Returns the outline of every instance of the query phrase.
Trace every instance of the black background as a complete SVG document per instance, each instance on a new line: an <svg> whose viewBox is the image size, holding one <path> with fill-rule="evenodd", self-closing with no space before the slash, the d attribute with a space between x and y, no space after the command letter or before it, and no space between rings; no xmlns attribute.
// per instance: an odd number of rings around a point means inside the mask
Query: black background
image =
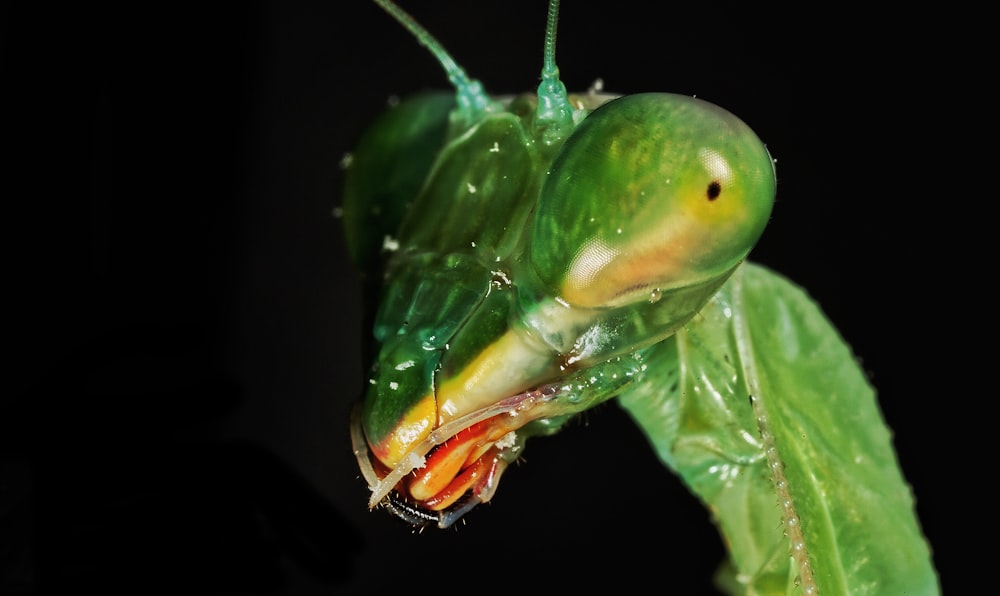
<svg viewBox="0 0 1000 596"><path fill-rule="evenodd" d="M457 530L414 533L386 513L369 512L348 439L348 411L362 388L360 294L333 208L340 203L341 159L390 96L447 85L438 65L403 29L371 3L255 2L236 7L99 5L50 15L10 11L7 59L17 156L6 167L30 185L12 193L13 319L12 396L0 419L2 435L2 588L62 593L87 587L147 594L357 594L386 589L508 591L588 588L609 581L705 594L723 550L706 512L655 460L644 439L614 404L597 409L558 437L532 443L525 464L509 470L493 503L473 511ZM942 373L924 359L918 329L946 308L911 283L922 266L921 231L899 214L918 210L923 150L900 100L936 75L891 22L874 20L860 5L792 10L714 2L665 8L624 0L609 6L564 2L556 56L568 88L582 91L597 77L613 92L669 91L696 95L730 109L754 128L778 160L779 192L772 222L752 256L808 288L858 355L873 381L942 575L945 489L938 485L936 422L923 404L940 390ZM528 91L538 84L546 6L535 2L410 2L407 8L493 93Z"/></svg>

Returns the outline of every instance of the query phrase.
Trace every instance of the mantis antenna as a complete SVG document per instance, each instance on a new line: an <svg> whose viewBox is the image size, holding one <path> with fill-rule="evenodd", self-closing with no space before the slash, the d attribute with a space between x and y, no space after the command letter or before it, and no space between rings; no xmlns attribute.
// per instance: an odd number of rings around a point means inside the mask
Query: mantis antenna
<svg viewBox="0 0 1000 596"><path fill-rule="evenodd" d="M546 30L543 59L542 80L538 88L538 105L536 126L543 131L543 139L548 145L561 140L573 129L573 109L568 99L567 91L559 76L559 70L555 60L556 35L559 5L559 0L550 0Z"/></svg>
<svg viewBox="0 0 1000 596"><path fill-rule="evenodd" d="M560 0L550 0L549 4L543 55L543 65L540 84L537 91L538 101L535 125L545 143L549 145L559 143L572 131L574 110L569 100L566 88L559 76L559 70L555 60L556 35ZM479 80L469 78L465 71L459 66L439 41L410 15L391 0L373 0L384 10L411 33L417 41L431 52L443 67L449 80L456 89L457 117L460 122L467 125L475 121L491 108L493 102L485 92Z"/></svg>
<svg viewBox="0 0 1000 596"><path fill-rule="evenodd" d="M485 92L482 85L478 80L470 79L463 69L459 66L439 41L406 12L390 0L374 0L377 4L412 34L418 42L429 50L443 67L448 78L456 90L457 116L463 123L471 123L485 113L493 102Z"/></svg>

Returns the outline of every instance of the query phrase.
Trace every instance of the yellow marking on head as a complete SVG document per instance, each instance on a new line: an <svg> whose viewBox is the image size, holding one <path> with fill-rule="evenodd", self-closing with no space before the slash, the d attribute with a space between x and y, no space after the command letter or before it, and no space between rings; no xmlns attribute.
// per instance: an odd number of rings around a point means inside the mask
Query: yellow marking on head
<svg viewBox="0 0 1000 596"><path fill-rule="evenodd" d="M372 446L373 453L381 462L390 467L394 467L404 458L414 445L426 438L436 428L437 416L437 408L436 401L433 395L427 395L416 403L401 419L394 429L387 437L377 444Z"/></svg>
<svg viewBox="0 0 1000 596"><path fill-rule="evenodd" d="M690 216L701 223L714 225L725 224L731 226L741 223L746 219L748 207L746 193L746 184L724 155L715 149L703 147L698 152L698 162L703 170L692 176L681 191L681 196Z"/></svg>
<svg viewBox="0 0 1000 596"><path fill-rule="evenodd" d="M550 348L531 338L529 334L519 331L509 330L494 342L487 346L454 377L444 380L438 387L437 393L440 406L439 425L451 420L495 403L500 400L530 388L552 367L553 354Z"/></svg>

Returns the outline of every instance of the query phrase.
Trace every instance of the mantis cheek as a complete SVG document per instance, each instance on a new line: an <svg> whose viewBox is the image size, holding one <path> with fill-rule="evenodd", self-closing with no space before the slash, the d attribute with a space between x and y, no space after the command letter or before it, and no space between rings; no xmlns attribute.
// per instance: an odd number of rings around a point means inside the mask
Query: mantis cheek
<svg viewBox="0 0 1000 596"><path fill-rule="evenodd" d="M369 446L373 454L382 463L390 468L394 467L410 452L414 445L426 439L437 425L437 406L433 395L427 395L419 400L398 419L389 432L379 437L373 437L369 435Z"/></svg>

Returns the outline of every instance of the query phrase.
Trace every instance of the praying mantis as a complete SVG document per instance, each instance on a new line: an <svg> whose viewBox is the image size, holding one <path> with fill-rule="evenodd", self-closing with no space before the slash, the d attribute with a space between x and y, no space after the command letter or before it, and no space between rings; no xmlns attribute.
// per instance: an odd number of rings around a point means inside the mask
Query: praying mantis
<svg viewBox="0 0 1000 596"><path fill-rule="evenodd" d="M529 439L533 446L585 411L614 398L629 412L666 466L707 506L727 545L729 559L716 577L719 588L731 593L937 593L937 579L872 389L849 350L807 295L779 274L746 260L771 216L775 192L774 162L760 138L740 119L708 102L676 94L640 94L618 98L594 89L573 95L564 91L555 62L556 2L550 4L544 69L537 94L502 100L489 97L432 38L391 3L379 2L438 56L458 92L403 99L362 137L347 168L343 215L349 248L373 301L370 386L351 423L355 453L373 494L369 506L386 508L415 526L451 526L479 504L492 500L508 465L521 459Z"/></svg>

